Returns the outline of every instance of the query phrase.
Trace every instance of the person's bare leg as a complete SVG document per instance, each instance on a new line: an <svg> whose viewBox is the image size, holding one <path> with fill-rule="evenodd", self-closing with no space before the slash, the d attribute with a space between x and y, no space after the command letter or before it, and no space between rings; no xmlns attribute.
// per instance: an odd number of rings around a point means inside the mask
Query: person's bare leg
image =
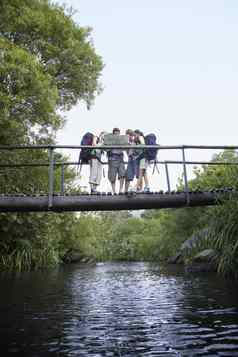
<svg viewBox="0 0 238 357"><path fill-rule="evenodd" d="M112 193L115 194L116 192L116 183L115 182L111 182L112 189Z"/></svg>
<svg viewBox="0 0 238 357"><path fill-rule="evenodd" d="M119 192L122 193L123 192L124 182L124 178L120 178L119 183L120 181L120 185Z"/></svg>
<svg viewBox="0 0 238 357"><path fill-rule="evenodd" d="M125 192L128 192L129 191L130 181L125 181Z"/></svg>
<svg viewBox="0 0 238 357"><path fill-rule="evenodd" d="M149 187L149 181L147 172L145 170L144 176L145 186L148 187Z"/></svg>
<svg viewBox="0 0 238 357"><path fill-rule="evenodd" d="M142 170L141 181L141 183L140 190L143 191L144 183L144 170Z"/></svg>
<svg viewBox="0 0 238 357"><path fill-rule="evenodd" d="M145 187L144 188L145 192L149 192L150 191L149 182L147 171L145 169L144 177Z"/></svg>
<svg viewBox="0 0 238 357"><path fill-rule="evenodd" d="M143 182L142 179L143 181L143 170L140 169L139 174L139 178L137 180L137 188L136 186L137 190L137 191L142 190L142 186Z"/></svg>

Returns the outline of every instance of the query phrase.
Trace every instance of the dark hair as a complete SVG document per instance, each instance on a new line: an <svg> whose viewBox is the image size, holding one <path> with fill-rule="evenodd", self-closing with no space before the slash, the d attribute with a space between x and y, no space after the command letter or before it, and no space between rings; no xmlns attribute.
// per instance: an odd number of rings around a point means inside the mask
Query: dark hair
<svg viewBox="0 0 238 357"><path fill-rule="evenodd" d="M118 132L120 133L120 129L116 127L115 129L114 127L112 132L114 135L117 131Z"/></svg>
<svg viewBox="0 0 238 357"><path fill-rule="evenodd" d="M144 136L143 132L138 129L134 130L134 133L140 135L140 136Z"/></svg>

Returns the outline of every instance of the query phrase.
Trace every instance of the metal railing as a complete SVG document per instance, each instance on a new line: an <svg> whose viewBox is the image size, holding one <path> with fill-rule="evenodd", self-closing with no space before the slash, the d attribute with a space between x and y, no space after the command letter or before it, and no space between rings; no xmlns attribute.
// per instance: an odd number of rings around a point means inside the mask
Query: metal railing
<svg viewBox="0 0 238 357"><path fill-rule="evenodd" d="M59 166L61 170L60 177L60 191L61 195L64 195L65 189L65 166L75 166L79 165L79 162L73 161L69 161L59 162L55 161L55 151L58 149L64 149L79 150L83 148L87 148L92 149L92 146L68 145L25 145L6 146L0 145L0 151L29 150L47 150L48 152L49 161L45 162L15 163L0 163L0 168L48 167L48 192L46 193L48 196L48 203L49 209L52 205L54 190L54 168ZM171 193L171 187L169 169L169 165L182 165L183 178L184 182L184 191L186 196L187 204L189 204L189 190L187 170L187 165L238 165L238 162L218 161L217 162L211 161L186 161L186 150L234 150L238 149L238 146L205 146L189 145L171 146L149 145L128 145L124 146L116 145L107 146L103 145L99 147L101 150L108 151L112 149L121 149L125 151L129 149L142 149L157 148L158 151L165 150L177 150L181 151L182 160L166 160L162 161L156 160L155 165L159 164L164 165L167 187L168 193ZM107 165L109 162L103 162L102 165Z"/></svg>

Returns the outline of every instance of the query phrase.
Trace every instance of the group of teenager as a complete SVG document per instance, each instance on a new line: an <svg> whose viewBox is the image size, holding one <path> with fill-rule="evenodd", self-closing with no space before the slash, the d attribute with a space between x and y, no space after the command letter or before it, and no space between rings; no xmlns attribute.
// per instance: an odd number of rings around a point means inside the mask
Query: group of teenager
<svg viewBox="0 0 238 357"><path fill-rule="evenodd" d="M119 194L126 194L132 190L130 186L133 180L136 178L136 186L132 189L137 192L143 192L147 193L150 192L148 174L147 170L150 164L150 160L145 157L143 148L139 145L145 145L145 141L143 133L139 130L134 130L128 129L125 133L128 145L133 145L133 148L125 150L125 149L112 149L104 150L100 149L100 146L104 145L104 138L107 133L103 132L98 136L93 135L92 144L93 147L90 151L90 158L88 161L90 169L89 183L91 190L91 194L97 194L101 182L103 166L102 163L102 156L105 151L108 159L108 179L111 184L112 190L112 194L116 194L116 182L119 181ZM119 128L114 128L111 135L115 136L120 135L121 133ZM125 165L124 154L126 150L128 161ZM139 148L135 148L136 145Z"/></svg>

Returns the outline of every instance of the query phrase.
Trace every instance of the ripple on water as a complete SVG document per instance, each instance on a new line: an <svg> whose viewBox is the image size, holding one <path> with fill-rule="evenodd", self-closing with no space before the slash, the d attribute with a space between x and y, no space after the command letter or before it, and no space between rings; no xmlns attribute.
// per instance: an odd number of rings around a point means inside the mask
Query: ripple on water
<svg viewBox="0 0 238 357"><path fill-rule="evenodd" d="M29 274L27 279L18 280L13 283L3 282L5 287L0 299L3 307L0 325L4 355L8 352L20 351L26 356L44 356L48 353L71 356L136 356L183 356L238 356L238 304L237 291L233 286L229 288L224 281L213 276L199 276L185 275L179 271L171 272L158 266L144 263L111 263L90 267L72 266L47 277L47 279L38 278L33 274ZM27 314L23 307L27 300Z"/></svg>

